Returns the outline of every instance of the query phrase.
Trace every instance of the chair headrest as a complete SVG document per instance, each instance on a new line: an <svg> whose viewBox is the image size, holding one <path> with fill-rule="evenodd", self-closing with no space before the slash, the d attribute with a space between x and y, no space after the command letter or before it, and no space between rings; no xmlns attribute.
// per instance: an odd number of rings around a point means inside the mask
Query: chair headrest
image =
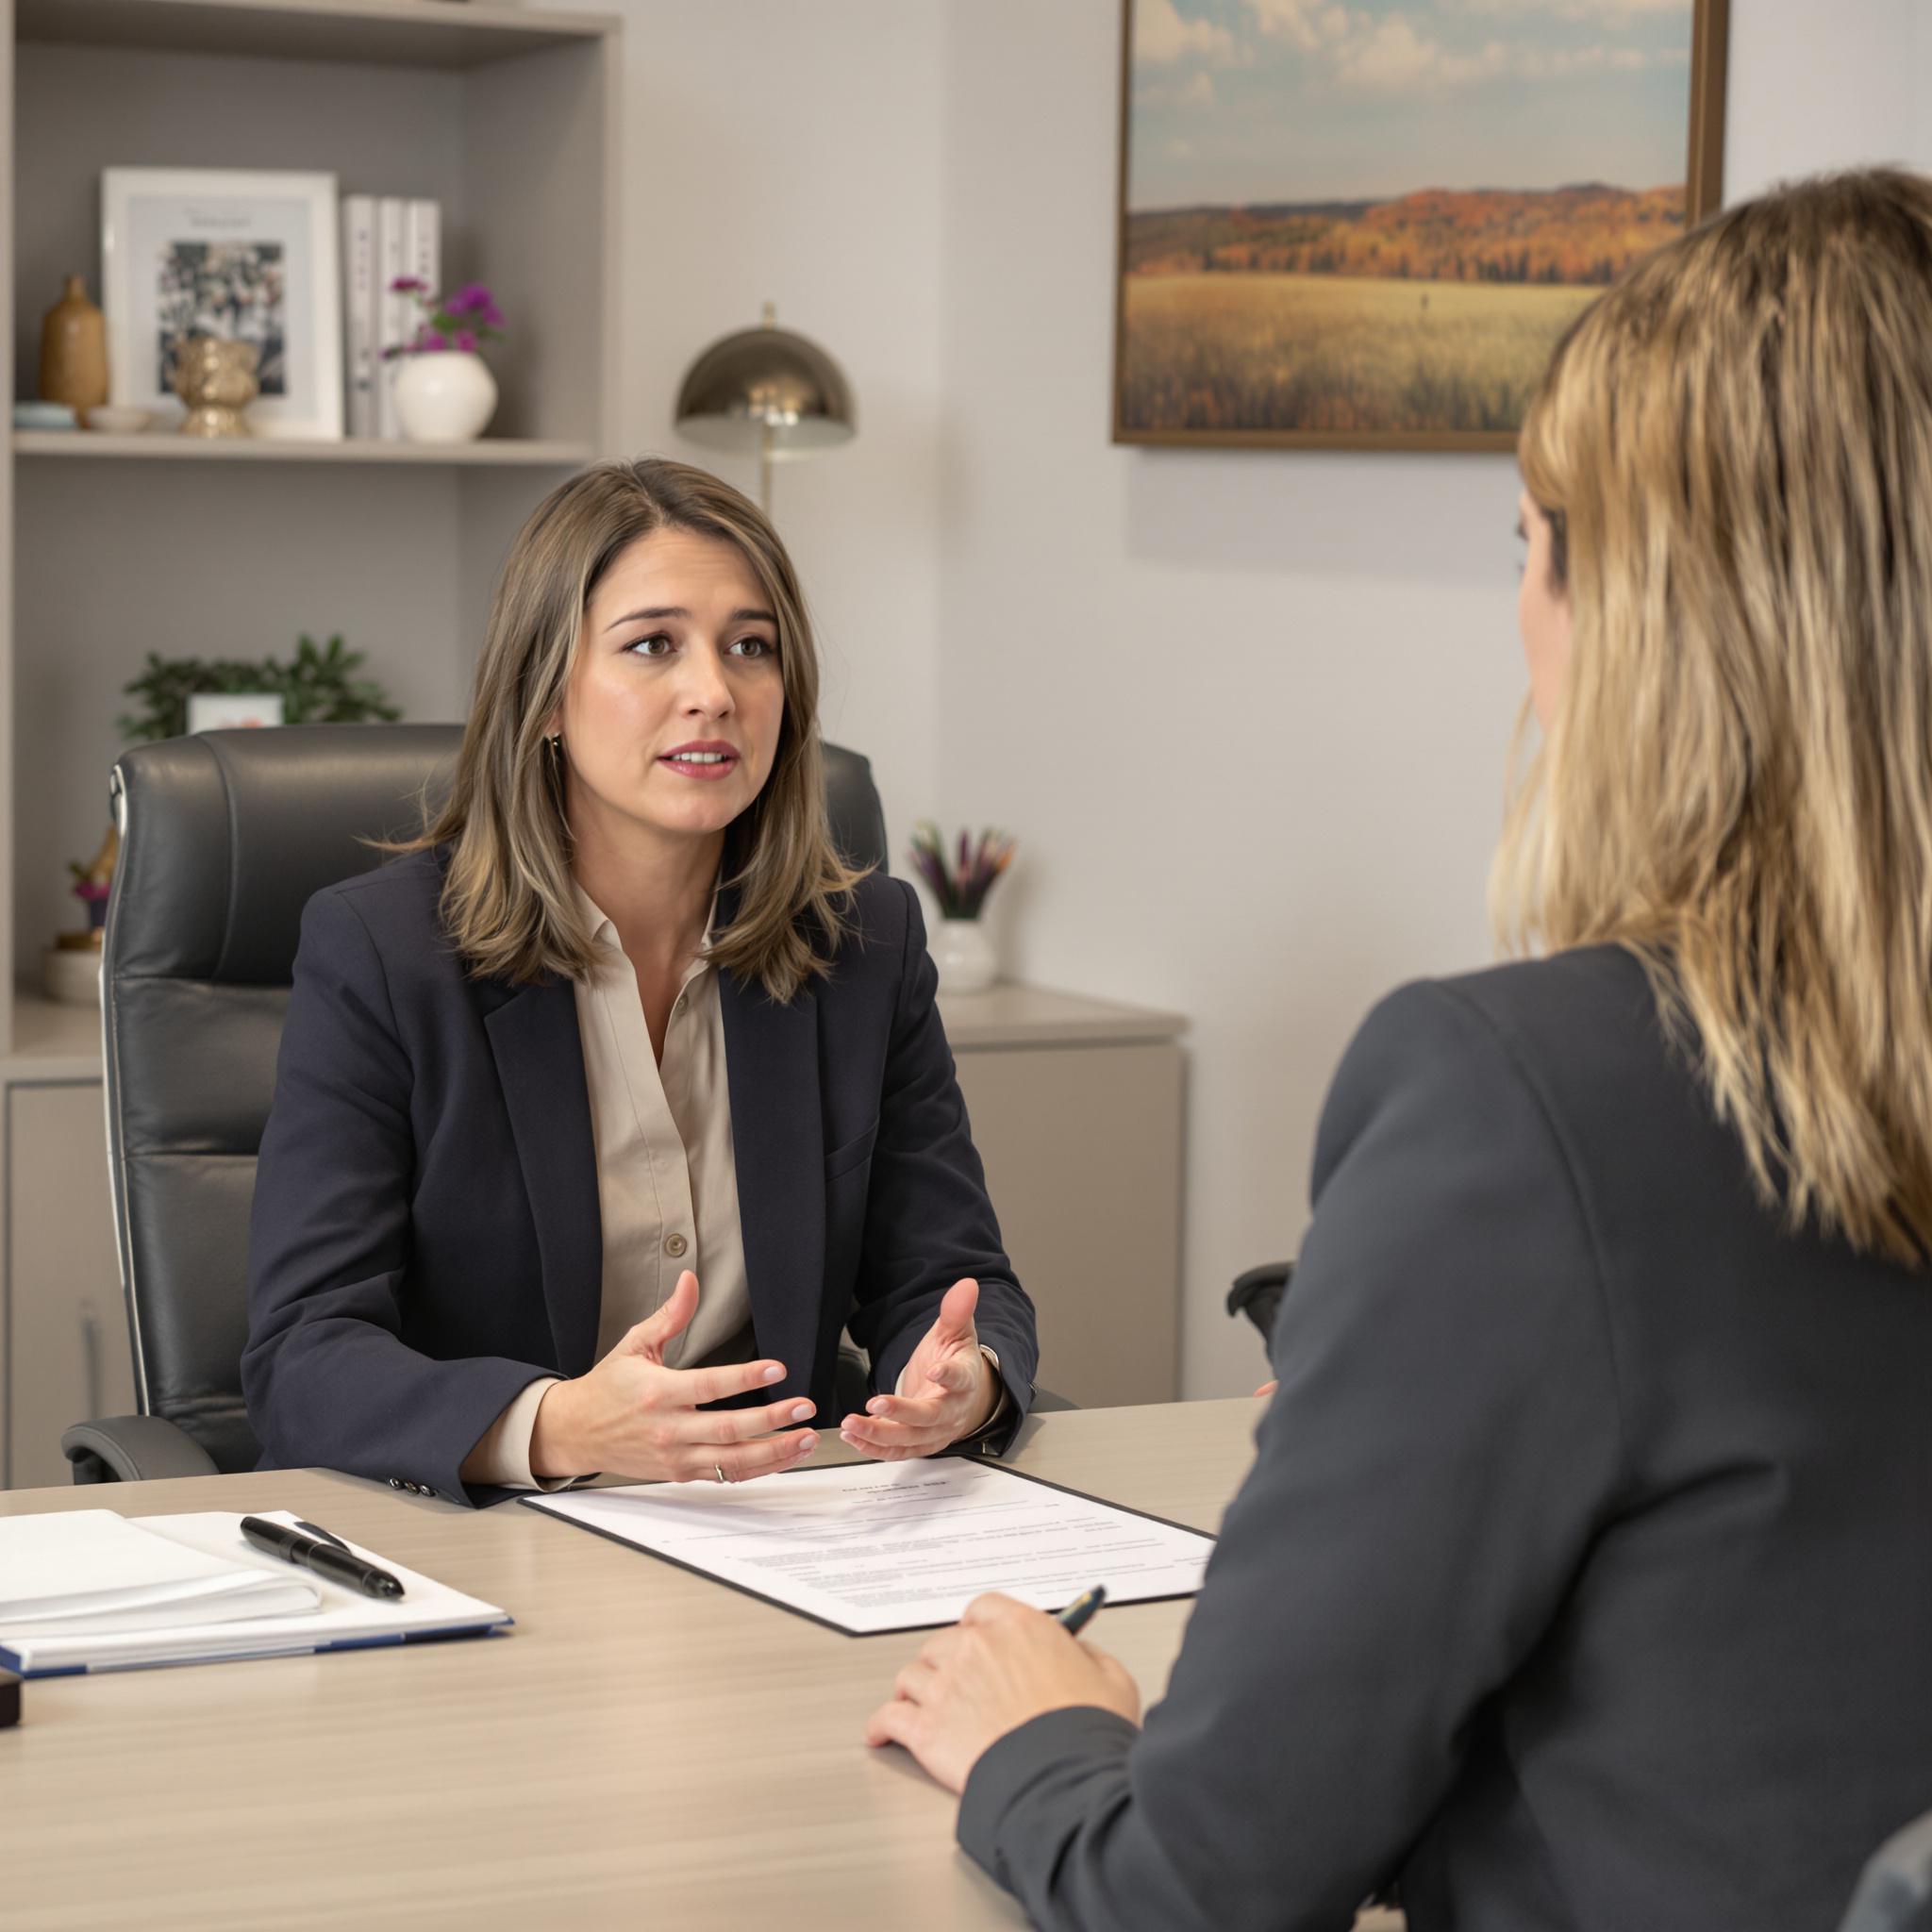
<svg viewBox="0 0 1932 1932"><path fill-rule="evenodd" d="M108 974L273 984L289 982L304 907L315 891L381 864L386 855L362 841L411 835L422 828L424 799L440 804L450 779L462 728L452 724L321 724L201 733L133 748L115 764L113 784L124 840L108 928Z"/></svg>
<svg viewBox="0 0 1932 1932"><path fill-rule="evenodd" d="M123 838L108 926L106 967L108 977L175 977L228 983L286 985L291 977L303 908L314 891L381 864L387 855L365 841L413 836L446 794L463 732L457 724L319 724L208 732L135 747L117 761L112 782ZM829 744L824 748L828 806L835 841L854 862L886 868L884 819L865 758Z"/></svg>

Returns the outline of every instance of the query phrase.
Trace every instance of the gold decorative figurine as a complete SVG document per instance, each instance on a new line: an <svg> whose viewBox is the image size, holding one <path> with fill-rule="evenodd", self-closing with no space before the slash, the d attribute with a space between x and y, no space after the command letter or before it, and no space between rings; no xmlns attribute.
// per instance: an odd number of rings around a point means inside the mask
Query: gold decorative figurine
<svg viewBox="0 0 1932 1932"><path fill-rule="evenodd" d="M189 408L180 434L211 439L251 434L241 413L258 392L258 352L255 343L197 335L176 345L173 388Z"/></svg>

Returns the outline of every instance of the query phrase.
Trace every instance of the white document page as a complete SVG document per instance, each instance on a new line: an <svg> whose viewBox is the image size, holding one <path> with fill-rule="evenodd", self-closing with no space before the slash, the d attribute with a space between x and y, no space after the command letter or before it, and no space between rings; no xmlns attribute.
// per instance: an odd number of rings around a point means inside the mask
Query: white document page
<svg viewBox="0 0 1932 1932"><path fill-rule="evenodd" d="M742 1485L642 1485L523 1497L525 1504L629 1543L849 1633L863 1636L952 1624L974 1595L995 1590L1043 1609L1058 1610L1094 1584L1105 1584L1109 1603L1133 1603L1196 1593L1214 1539L975 1460L944 1458L896 1463L866 1463L791 1473Z"/></svg>
<svg viewBox="0 0 1932 1932"><path fill-rule="evenodd" d="M303 1573L284 1566L278 1574L208 1550L187 1547L106 1508L11 1518L0 1523L0 1637L142 1629L314 1610L321 1595Z"/></svg>

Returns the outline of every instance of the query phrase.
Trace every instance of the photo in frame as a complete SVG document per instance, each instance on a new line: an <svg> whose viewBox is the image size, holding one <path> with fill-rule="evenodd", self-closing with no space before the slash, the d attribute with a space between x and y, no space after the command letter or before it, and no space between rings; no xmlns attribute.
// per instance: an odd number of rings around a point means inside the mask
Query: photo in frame
<svg viewBox="0 0 1932 1932"><path fill-rule="evenodd" d="M1530 395L1562 331L1621 270L1719 207L1728 0L1124 0L1113 441L1141 444L1449 450L1510 450Z"/></svg>
<svg viewBox="0 0 1932 1932"><path fill-rule="evenodd" d="M244 416L253 434L281 440L341 440L342 414L336 176L330 174L269 171L122 168L104 170L102 180L103 289L112 403L154 410L164 425L178 425L185 411L171 389L175 345L194 334L245 341L256 346L260 391Z"/></svg>

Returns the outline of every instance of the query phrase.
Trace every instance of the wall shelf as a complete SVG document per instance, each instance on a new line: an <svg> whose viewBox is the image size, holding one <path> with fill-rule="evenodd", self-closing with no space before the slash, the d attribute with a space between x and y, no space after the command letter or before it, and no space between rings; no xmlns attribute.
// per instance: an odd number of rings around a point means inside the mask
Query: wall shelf
<svg viewBox="0 0 1932 1932"><path fill-rule="evenodd" d="M88 460L331 463L507 467L579 467L595 455L591 444L568 441L504 438L448 444L345 440L338 441L251 439L205 440L160 432L115 436L84 431L13 431L12 447L16 457Z"/></svg>
<svg viewBox="0 0 1932 1932"><path fill-rule="evenodd" d="M3 1061L6 1080L99 1079L102 1070L103 1041L101 1007L54 1002L35 985L24 982L14 990L12 1047Z"/></svg>
<svg viewBox="0 0 1932 1932"><path fill-rule="evenodd" d="M489 356L500 396L489 436L470 443L182 438L168 425L129 437L12 428L0 442L0 955L16 981L34 982L41 944L72 912L64 864L96 846L125 686L146 656L256 658L291 650L298 635L343 636L409 719L462 717L502 557L531 508L559 479L617 447L621 16L464 0L0 0L1 64L0 204L13 208L0 318L0 364L10 366L14 397L36 394L41 318L65 280L98 260L103 168L298 168L335 175L340 192L424 196L442 207L444 280L488 282L510 322ZM13 1046L9 988L0 981L0 1061Z"/></svg>
<svg viewBox="0 0 1932 1932"><path fill-rule="evenodd" d="M452 6L449 0L15 0L17 39L28 42L464 70L601 37L614 31L609 16L525 10L483 3Z"/></svg>

